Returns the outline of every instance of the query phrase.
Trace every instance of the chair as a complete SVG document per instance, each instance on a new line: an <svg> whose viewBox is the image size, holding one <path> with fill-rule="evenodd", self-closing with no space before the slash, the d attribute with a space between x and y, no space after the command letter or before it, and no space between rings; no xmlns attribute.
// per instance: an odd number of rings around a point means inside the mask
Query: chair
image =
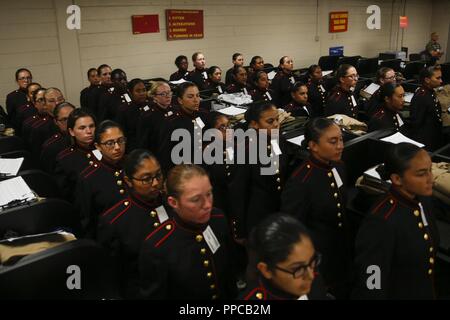
<svg viewBox="0 0 450 320"><path fill-rule="evenodd" d="M272 64L268 63L266 63L265 65L264 63L264 67L265 68L261 69L267 73L271 72L272 71L278 72L276 71L278 71L278 67L274 67Z"/></svg>
<svg viewBox="0 0 450 320"><path fill-rule="evenodd" d="M417 82L412 82L408 81L406 82L402 82L401 84L406 92L410 92L415 93L415 92L421 85Z"/></svg>
<svg viewBox="0 0 450 320"><path fill-rule="evenodd" d="M333 71L337 69L337 63L340 56L321 56L319 59L318 64L321 68L324 71L333 70Z"/></svg>
<svg viewBox="0 0 450 320"><path fill-rule="evenodd" d="M299 68L301 69L296 69L292 71L295 76L299 79L299 81L306 83L308 80L308 68Z"/></svg>
<svg viewBox="0 0 450 320"><path fill-rule="evenodd" d="M379 138L387 136L393 133L393 130L378 130L348 141L344 144L344 148L342 156L342 160L346 165L347 171L348 185L354 185L355 181L368 169L382 162L386 149L383 149L390 143L380 141Z"/></svg>
<svg viewBox="0 0 450 320"><path fill-rule="evenodd" d="M441 64L442 78L444 84L450 84L450 63L443 63L445 64Z"/></svg>
<svg viewBox="0 0 450 320"><path fill-rule="evenodd" d="M421 54L417 53L413 53L409 54L409 59L411 62L416 61L421 61Z"/></svg>
<svg viewBox="0 0 450 320"><path fill-rule="evenodd" d="M108 299L118 298L117 290L110 259L103 249L93 241L84 239L67 242L41 252L29 255L21 259L13 265L0 267L0 299ZM70 270L68 266L77 266L79 270L81 289L69 289L68 284L74 283L68 277L75 277L75 271Z"/></svg>
<svg viewBox="0 0 450 320"><path fill-rule="evenodd" d="M47 173L40 170L20 170L17 176L21 176L32 190L41 197L48 198L61 198L62 196L59 188L53 176Z"/></svg>
<svg viewBox="0 0 450 320"><path fill-rule="evenodd" d="M24 144L22 139L16 136L0 136L0 154L1 154L13 151L21 150L25 149Z"/></svg>
<svg viewBox="0 0 450 320"><path fill-rule="evenodd" d="M378 58L374 57L376 58L362 58L357 61L356 66L357 71L360 76L369 78L374 77L376 73L378 68Z"/></svg>
<svg viewBox="0 0 450 320"><path fill-rule="evenodd" d="M13 234L16 236L20 236L43 233L50 232L62 228L76 232L79 230L79 219L75 213L73 205L65 201L58 199L42 199L42 200L27 204L5 209L0 212L0 240L7 234Z"/></svg>
<svg viewBox="0 0 450 320"><path fill-rule="evenodd" d="M387 60L391 60L396 59L396 54L394 53L379 53L379 55L378 59L382 61Z"/></svg>
<svg viewBox="0 0 450 320"><path fill-rule="evenodd" d="M359 59L361 59L361 56L345 56L339 58L337 63L336 68L340 68L338 67L344 64L348 64L354 66L356 66L358 62Z"/></svg>
<svg viewBox="0 0 450 320"><path fill-rule="evenodd" d="M444 157L450 159L450 144L447 144L447 145L438 150L433 153L433 155Z"/></svg>
<svg viewBox="0 0 450 320"><path fill-rule="evenodd" d="M425 67L425 63L421 61L416 61L412 62L406 63L405 67L402 73L407 80L412 79L418 80L418 77L421 70Z"/></svg>
<svg viewBox="0 0 450 320"><path fill-rule="evenodd" d="M397 72L401 72L401 66L402 60L400 59L391 59L389 60L385 60L381 61L379 67L387 67L392 69Z"/></svg>

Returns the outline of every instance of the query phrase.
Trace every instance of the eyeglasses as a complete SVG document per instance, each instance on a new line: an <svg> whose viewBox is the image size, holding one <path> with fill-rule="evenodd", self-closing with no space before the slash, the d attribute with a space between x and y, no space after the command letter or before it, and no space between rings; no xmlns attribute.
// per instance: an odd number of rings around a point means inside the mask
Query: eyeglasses
<svg viewBox="0 0 450 320"><path fill-rule="evenodd" d="M26 80L32 80L32 77L21 77L17 79L21 81Z"/></svg>
<svg viewBox="0 0 450 320"><path fill-rule="evenodd" d="M36 102L43 102L46 100L43 98L40 98L36 99Z"/></svg>
<svg viewBox="0 0 450 320"><path fill-rule="evenodd" d="M276 266L274 267L277 269L284 272L291 274L293 277L295 279L303 277L306 273L308 268L310 268L314 270L320 265L322 257L321 254L316 252L316 253L311 260L307 265L303 265L297 268L296 270L292 271Z"/></svg>
<svg viewBox="0 0 450 320"><path fill-rule="evenodd" d="M346 77L354 79L358 79L359 77L359 75L358 74L354 74L352 75L348 75L344 77Z"/></svg>
<svg viewBox="0 0 450 320"><path fill-rule="evenodd" d="M395 80L396 78L395 74L394 76L384 78L386 79L384 80Z"/></svg>
<svg viewBox="0 0 450 320"><path fill-rule="evenodd" d="M162 92L164 93L159 93L155 94L156 96L167 97L172 97L173 95L173 93L171 92Z"/></svg>
<svg viewBox="0 0 450 320"><path fill-rule="evenodd" d="M52 103L52 104L54 103L59 104L65 102L65 101L64 97L59 97L56 99L47 99L46 102L48 103Z"/></svg>
<svg viewBox="0 0 450 320"><path fill-rule="evenodd" d="M126 137L122 137L116 140L109 140L105 142L99 143L100 144L105 146L105 147L109 149L113 149L114 148L116 143L120 146L126 145L125 144L127 140Z"/></svg>
<svg viewBox="0 0 450 320"><path fill-rule="evenodd" d="M133 180L139 181L144 185L154 184L153 183L153 182L155 179L159 181L160 182L162 181L163 175L160 169L154 176L150 176L143 178L138 178L132 177Z"/></svg>

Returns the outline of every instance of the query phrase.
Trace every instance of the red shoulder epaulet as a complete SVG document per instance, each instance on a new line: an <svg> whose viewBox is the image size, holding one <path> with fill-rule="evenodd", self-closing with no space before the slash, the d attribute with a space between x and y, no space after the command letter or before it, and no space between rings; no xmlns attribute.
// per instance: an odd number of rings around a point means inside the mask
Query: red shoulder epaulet
<svg viewBox="0 0 450 320"><path fill-rule="evenodd" d="M57 141L62 137L62 135L58 133L59 134L56 134L51 137L43 144L43 148L47 147Z"/></svg>
<svg viewBox="0 0 450 320"><path fill-rule="evenodd" d="M18 108L18 112L21 112L30 107L30 104L28 103L23 105L22 105Z"/></svg>
<svg viewBox="0 0 450 320"><path fill-rule="evenodd" d="M41 119L40 119L32 124L32 128L34 129L38 128L42 126L48 122L48 118L43 118Z"/></svg>
<svg viewBox="0 0 450 320"><path fill-rule="evenodd" d="M112 224L118 220L125 212L131 208L131 201L128 200L130 199L127 199L121 202L122 206L116 206L112 208L116 209L118 208L122 210L112 218L109 222L111 224ZM104 215L106 215L105 213Z"/></svg>
<svg viewBox="0 0 450 320"><path fill-rule="evenodd" d="M383 216L384 220L387 220L398 205L398 201L393 198L392 196L388 195L375 207L373 208L371 212L372 214L381 215Z"/></svg>
<svg viewBox="0 0 450 320"><path fill-rule="evenodd" d="M285 111L291 110L293 107L293 103L292 102L288 104L283 108Z"/></svg>
<svg viewBox="0 0 450 320"><path fill-rule="evenodd" d="M330 100L338 101L340 99L341 95L340 91L339 90L335 90L331 93Z"/></svg>
<svg viewBox="0 0 450 320"><path fill-rule="evenodd" d="M292 175L292 177L294 177L303 181L301 182L306 182L310 175L312 171L312 166L309 160L306 160L300 167L296 169Z"/></svg>
<svg viewBox="0 0 450 320"><path fill-rule="evenodd" d="M128 205L130 202L131 201L127 198L123 200L121 200L105 211L100 215L103 216L107 215L112 212L118 207L121 205L125 205L123 204L128 201Z"/></svg>
<svg viewBox="0 0 450 320"><path fill-rule="evenodd" d="M166 241L176 228L176 224L174 220L170 219L169 219L158 227L145 237L145 241L151 241L151 244L156 248L160 247L163 242Z"/></svg>
<svg viewBox="0 0 450 320"><path fill-rule="evenodd" d="M384 114L384 110L381 108L372 116L375 117L378 119L381 119Z"/></svg>
<svg viewBox="0 0 450 320"><path fill-rule="evenodd" d="M91 164L86 167L82 172L81 170L80 176L84 178L85 179L89 177L92 174L99 169L100 166L99 166L97 162L92 162L92 166Z"/></svg>
<svg viewBox="0 0 450 320"><path fill-rule="evenodd" d="M415 93L416 96L424 96L426 94L426 90L424 88L420 87L420 89L419 87Z"/></svg>
<svg viewBox="0 0 450 320"><path fill-rule="evenodd" d="M30 117L29 117L22 123L25 125L26 125L36 120L37 120L37 116L35 115Z"/></svg>
<svg viewBox="0 0 450 320"><path fill-rule="evenodd" d="M263 287L257 287L250 291L250 292L246 297L245 295L244 300L248 300L255 299L255 298L258 300L266 300L267 296L267 294Z"/></svg>
<svg viewBox="0 0 450 320"><path fill-rule="evenodd" d="M64 158L70 154L74 151L74 148L72 147L68 147L70 148L67 148L63 150L57 155L57 160L58 158L60 160Z"/></svg>

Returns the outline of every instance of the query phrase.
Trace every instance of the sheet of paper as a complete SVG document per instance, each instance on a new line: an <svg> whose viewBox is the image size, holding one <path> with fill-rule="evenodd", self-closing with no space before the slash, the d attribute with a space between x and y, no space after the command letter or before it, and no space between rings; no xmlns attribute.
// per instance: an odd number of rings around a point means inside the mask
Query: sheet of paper
<svg viewBox="0 0 450 320"><path fill-rule="evenodd" d="M178 85L188 81L184 80L186 79L179 79L181 80L173 81L169 81L170 84Z"/></svg>
<svg viewBox="0 0 450 320"><path fill-rule="evenodd" d="M383 141L389 142L395 144L402 143L400 142L405 142L413 144L421 148L425 146L425 145L411 139L405 136L399 132L396 133L392 135L381 139Z"/></svg>
<svg viewBox="0 0 450 320"><path fill-rule="evenodd" d="M239 93L226 94L222 94L217 97L217 100L219 100L219 102L223 102L229 104L229 105L238 106L248 104L253 102L253 101L250 95L243 94L245 93L243 92L237 92Z"/></svg>
<svg viewBox="0 0 450 320"><path fill-rule="evenodd" d="M301 146L302 142L305 138L304 135L302 135L289 139L287 139L287 141L296 145Z"/></svg>
<svg viewBox="0 0 450 320"><path fill-rule="evenodd" d="M230 116L234 116L242 114L246 112L246 109L240 108L233 106L225 108L218 110L218 112L219 112L226 115Z"/></svg>
<svg viewBox="0 0 450 320"><path fill-rule="evenodd" d="M327 71L322 71L322 75L323 77L328 75L334 72L332 71L334 70L325 70Z"/></svg>
<svg viewBox="0 0 450 320"><path fill-rule="evenodd" d="M376 169L377 169L378 165L376 166L371 168L364 172L365 175L369 176L378 180L381 180L381 176L380 175Z"/></svg>
<svg viewBox="0 0 450 320"><path fill-rule="evenodd" d="M43 236L56 234L70 236L74 237L76 239L75 235L72 233L62 230L58 231L51 232L29 235L24 236L7 238L3 240L0 241L0 243L12 242L19 239L38 238Z"/></svg>
<svg viewBox="0 0 450 320"><path fill-rule="evenodd" d="M405 92L405 94L404 99L405 103L411 103L411 101L414 95L414 93L409 92Z"/></svg>
<svg viewBox="0 0 450 320"><path fill-rule="evenodd" d="M23 179L23 178L19 176L6 180L0 182L0 206L3 206L15 200L31 200L37 198L32 191Z"/></svg>
<svg viewBox="0 0 450 320"><path fill-rule="evenodd" d="M379 180L381 181L382 179L380 175L376 169L377 169L379 165L377 165L365 171L364 174L365 175L377 180ZM391 183L392 183L391 180L386 180L386 182Z"/></svg>
<svg viewBox="0 0 450 320"><path fill-rule="evenodd" d="M371 95L373 95L375 92L376 91L380 88L380 85L376 84L377 83L373 83L371 84L363 90L365 92Z"/></svg>
<svg viewBox="0 0 450 320"><path fill-rule="evenodd" d="M276 73L275 71L272 71L268 73L268 79L271 80L275 77Z"/></svg>
<svg viewBox="0 0 450 320"><path fill-rule="evenodd" d="M24 158L10 159L4 158L0 158L0 174L4 174L8 176L16 176L24 160Z"/></svg>

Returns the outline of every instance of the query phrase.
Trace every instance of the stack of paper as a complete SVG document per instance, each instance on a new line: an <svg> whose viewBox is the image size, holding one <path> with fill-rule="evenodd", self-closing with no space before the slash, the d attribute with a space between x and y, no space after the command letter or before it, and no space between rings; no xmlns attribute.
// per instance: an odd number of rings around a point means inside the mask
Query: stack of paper
<svg viewBox="0 0 450 320"><path fill-rule="evenodd" d="M240 108L233 106L230 107L224 108L217 111L228 116L234 116L242 114L246 112L246 109Z"/></svg>
<svg viewBox="0 0 450 320"><path fill-rule="evenodd" d="M4 158L0 158L0 175L9 176L16 176L24 160L24 158L10 159Z"/></svg>
<svg viewBox="0 0 450 320"><path fill-rule="evenodd" d="M241 105L248 104L253 102L251 96L245 94L241 92L237 93L229 94L223 94L219 95L217 99L220 101L222 101L236 106Z"/></svg>
<svg viewBox="0 0 450 320"><path fill-rule="evenodd" d="M395 144L405 142L413 144L421 148L425 146L425 145L411 139L405 136L399 132L396 133L392 135L381 139L382 141L389 142Z"/></svg>
<svg viewBox="0 0 450 320"><path fill-rule="evenodd" d="M21 176L17 177L6 180L0 182L0 206L4 206L8 204L13 201L27 201L36 199L36 196L23 179Z"/></svg>

